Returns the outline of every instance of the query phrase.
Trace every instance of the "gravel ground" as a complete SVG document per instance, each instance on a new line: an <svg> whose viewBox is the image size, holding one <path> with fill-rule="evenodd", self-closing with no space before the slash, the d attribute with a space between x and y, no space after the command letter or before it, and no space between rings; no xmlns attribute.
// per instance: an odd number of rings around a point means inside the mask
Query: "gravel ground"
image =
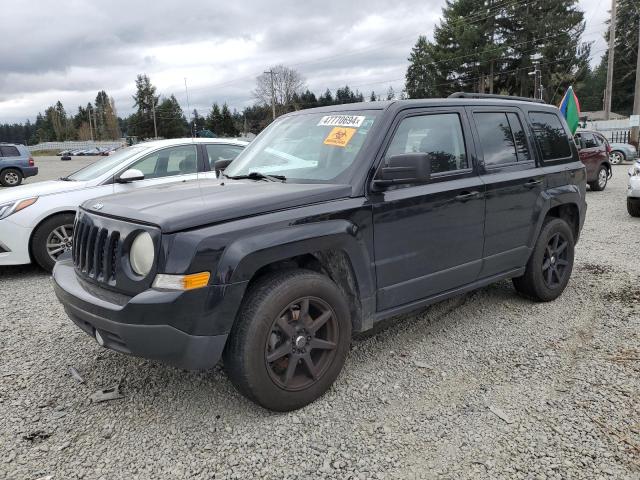
<svg viewBox="0 0 640 480"><path fill-rule="evenodd" d="M54 295L49 277L31 266L0 270L0 478L29 479L269 478L330 478L627 479L640 479L640 263L637 258L639 221L628 216L625 209L626 166L619 166L606 192L588 192L589 210L571 282L563 296L551 304L534 304L517 296L508 281L433 306L354 342L344 372L329 393L310 406L291 414L274 414L255 406L237 393L220 369L193 374L102 349L69 322ZM119 384L122 398L99 404L89 400L94 391ZM68 373L72 365L85 381L81 384Z"/></svg>

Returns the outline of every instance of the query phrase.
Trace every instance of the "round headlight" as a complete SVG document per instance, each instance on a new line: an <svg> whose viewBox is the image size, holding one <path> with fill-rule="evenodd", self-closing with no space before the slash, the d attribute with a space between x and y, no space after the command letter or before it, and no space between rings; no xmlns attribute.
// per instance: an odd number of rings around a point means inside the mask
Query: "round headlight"
<svg viewBox="0 0 640 480"><path fill-rule="evenodd" d="M150 273L153 263L155 254L153 241L151 235L146 232L141 232L134 240L131 246L130 253L130 263L134 272L142 276L146 276Z"/></svg>

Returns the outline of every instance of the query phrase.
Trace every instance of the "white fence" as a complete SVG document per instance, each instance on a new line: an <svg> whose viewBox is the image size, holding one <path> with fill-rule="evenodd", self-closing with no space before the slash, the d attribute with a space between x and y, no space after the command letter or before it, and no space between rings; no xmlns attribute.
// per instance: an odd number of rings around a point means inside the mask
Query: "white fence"
<svg viewBox="0 0 640 480"><path fill-rule="evenodd" d="M125 144L125 142L120 140L114 140L110 141L76 141L54 142L44 142L36 145L26 146L32 152L46 150L58 150L58 151L74 149L81 149L83 148L88 149L96 147L107 147L107 148L120 146Z"/></svg>

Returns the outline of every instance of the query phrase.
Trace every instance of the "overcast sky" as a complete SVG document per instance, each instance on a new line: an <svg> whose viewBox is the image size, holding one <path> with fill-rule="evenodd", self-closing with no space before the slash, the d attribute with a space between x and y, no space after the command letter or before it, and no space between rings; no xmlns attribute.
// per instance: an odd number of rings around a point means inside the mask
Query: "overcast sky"
<svg viewBox="0 0 640 480"><path fill-rule="evenodd" d="M408 54L420 33L431 37L434 26L439 20L444 0L417 0L319 1L249 0L234 2L178 2L174 0L156 0L152 2L76 0L50 1L0 0L0 33L0 123L24 121L58 100L62 101L69 113L76 113L78 105L94 101L97 91L103 89L114 98L120 116L131 114L135 78L138 73L147 73L162 95L175 94L186 113L185 77L189 88L190 107L206 113L213 102L227 102L231 107L240 109L252 103L251 93L257 76L270 66L281 63L302 72L310 89L318 94L329 88L333 90L346 84L369 95L372 89L383 95L391 85L398 92L402 89ZM587 21L585 41L594 41L595 63L605 47L602 37L611 0L579 0Z"/></svg>

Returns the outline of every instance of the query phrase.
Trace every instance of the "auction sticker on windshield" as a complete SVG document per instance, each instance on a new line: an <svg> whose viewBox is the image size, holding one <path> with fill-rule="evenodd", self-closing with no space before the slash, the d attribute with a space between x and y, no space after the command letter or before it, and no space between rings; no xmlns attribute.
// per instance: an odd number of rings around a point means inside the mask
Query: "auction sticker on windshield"
<svg viewBox="0 0 640 480"><path fill-rule="evenodd" d="M330 115L326 116L323 116L317 126L349 127L353 127L357 128L361 126L366 117L365 116L349 115Z"/></svg>
<svg viewBox="0 0 640 480"><path fill-rule="evenodd" d="M341 147L345 147L349 142L353 136L357 129L354 128L350 128L334 127L325 139L323 143L326 145L331 145Z"/></svg>

